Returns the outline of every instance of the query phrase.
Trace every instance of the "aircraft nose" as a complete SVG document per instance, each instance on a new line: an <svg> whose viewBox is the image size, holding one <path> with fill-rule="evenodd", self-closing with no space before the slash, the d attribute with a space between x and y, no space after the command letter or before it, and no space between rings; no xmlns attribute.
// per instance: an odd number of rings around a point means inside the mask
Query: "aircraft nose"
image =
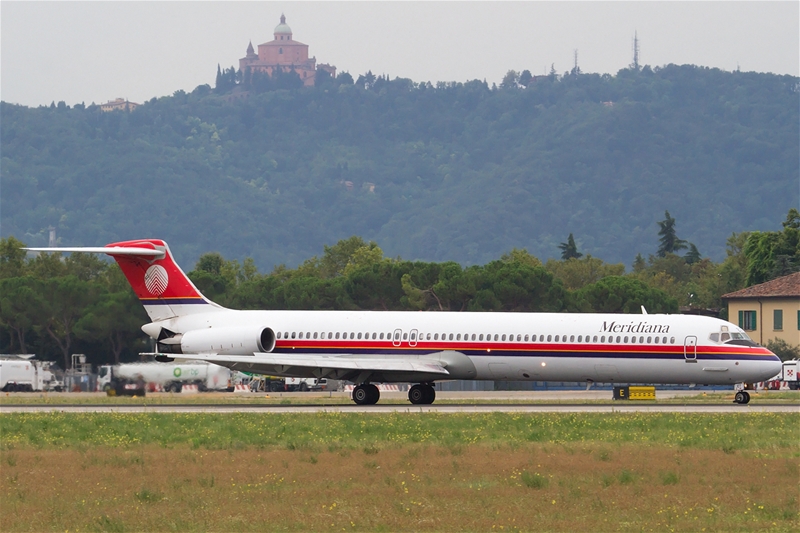
<svg viewBox="0 0 800 533"><path fill-rule="evenodd" d="M770 359L763 362L763 367L765 374L769 374L771 376L776 376L781 373L782 369L782 362L778 356L771 352L772 357Z"/></svg>

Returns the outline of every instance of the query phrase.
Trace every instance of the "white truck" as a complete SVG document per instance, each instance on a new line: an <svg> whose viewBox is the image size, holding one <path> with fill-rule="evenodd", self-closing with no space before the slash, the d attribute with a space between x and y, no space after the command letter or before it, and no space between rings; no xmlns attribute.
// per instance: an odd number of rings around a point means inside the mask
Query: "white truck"
<svg viewBox="0 0 800 533"><path fill-rule="evenodd" d="M56 381L54 376L49 369L49 362L38 361L29 359L0 359L0 391L7 392L26 392L60 390L61 382Z"/></svg>
<svg viewBox="0 0 800 533"><path fill-rule="evenodd" d="M124 390L126 385L137 383L157 384L168 392L181 392L184 385L197 385L199 391L230 391L234 389L230 370L215 364L200 362L174 363L146 362L114 365L105 365L100 367L98 373L98 387L102 390L108 392L115 389Z"/></svg>
<svg viewBox="0 0 800 533"><path fill-rule="evenodd" d="M328 382L327 378L316 379L318 378L287 378L284 379L286 391L320 391L327 390Z"/></svg>
<svg viewBox="0 0 800 533"><path fill-rule="evenodd" d="M798 370L800 370L800 360L783 361L781 373L779 379L782 381L786 382L791 390L796 390L800 389L798 374Z"/></svg>

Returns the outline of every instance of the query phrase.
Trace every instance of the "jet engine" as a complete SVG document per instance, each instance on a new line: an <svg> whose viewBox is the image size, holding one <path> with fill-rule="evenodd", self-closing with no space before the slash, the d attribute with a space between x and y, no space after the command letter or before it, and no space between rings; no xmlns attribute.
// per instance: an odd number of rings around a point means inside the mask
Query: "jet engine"
<svg viewBox="0 0 800 533"><path fill-rule="evenodd" d="M240 326L236 327L213 327L188 331L182 334L178 334L158 340L158 351L162 353L193 354L215 353L221 355L251 355L256 352L270 352L274 349L276 336L271 328L265 327Z"/></svg>

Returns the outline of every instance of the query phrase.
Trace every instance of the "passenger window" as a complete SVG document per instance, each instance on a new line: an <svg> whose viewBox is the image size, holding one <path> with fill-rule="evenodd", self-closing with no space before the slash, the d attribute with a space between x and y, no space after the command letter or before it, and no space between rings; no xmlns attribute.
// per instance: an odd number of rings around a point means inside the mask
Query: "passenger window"
<svg viewBox="0 0 800 533"><path fill-rule="evenodd" d="M350 334L350 339L354 339L355 335L354 331L353 333L352 331Z"/></svg>
<svg viewBox="0 0 800 533"><path fill-rule="evenodd" d="M296 332L292 332L291 337L293 339L297 338L296 337Z"/></svg>
<svg viewBox="0 0 800 533"><path fill-rule="evenodd" d="M654 343L657 344L659 344L659 337L655 337L654 339Z"/></svg>
<svg viewBox="0 0 800 533"><path fill-rule="evenodd" d="M362 333L359 332L357 335L357 339L359 339L359 341L362 337Z"/></svg>
<svg viewBox="0 0 800 533"><path fill-rule="evenodd" d="M648 336L647 339L647 344L651 344L652 342L652 337Z"/></svg>
<svg viewBox="0 0 800 533"><path fill-rule="evenodd" d="M524 337L524 341L527 342L529 341L529 336L527 333Z"/></svg>
<svg viewBox="0 0 800 533"><path fill-rule="evenodd" d="M506 340L506 336L504 333L501 337L501 340L504 341Z"/></svg>
<svg viewBox="0 0 800 533"><path fill-rule="evenodd" d="M340 334L341 333L337 332L335 334L335 339L339 340L338 339L340 338Z"/></svg>
<svg viewBox="0 0 800 533"><path fill-rule="evenodd" d="M494 341L498 341L499 340L499 336L498 334L494 334Z"/></svg>
<svg viewBox="0 0 800 533"><path fill-rule="evenodd" d="M299 339L303 339L303 332L299 332Z"/></svg>
<svg viewBox="0 0 800 533"><path fill-rule="evenodd" d="M277 339L281 339L281 332L277 332L277 336L276 337Z"/></svg>
<svg viewBox="0 0 800 533"><path fill-rule="evenodd" d="M617 344L621 343L621 339L620 336L617 336L616 341L616 343L619 343Z"/></svg>
<svg viewBox="0 0 800 533"><path fill-rule="evenodd" d="M416 340L416 333L412 332L411 335L411 340Z"/></svg>
<svg viewBox="0 0 800 533"><path fill-rule="evenodd" d="M379 339L382 340L384 339L384 333L380 333Z"/></svg>
<svg viewBox="0 0 800 533"><path fill-rule="evenodd" d="M456 340L460 341L461 339L461 334L457 334L456 339Z"/></svg>
<svg viewBox="0 0 800 533"><path fill-rule="evenodd" d="M551 334L550 336L549 334L547 337L547 342L551 342L552 338Z"/></svg>
<svg viewBox="0 0 800 533"><path fill-rule="evenodd" d="M570 338L570 342L574 342L575 337L573 336L575 335L571 335Z"/></svg>
<svg viewBox="0 0 800 533"><path fill-rule="evenodd" d="M639 339L639 343L642 344L640 343L644 343L644 338L642 335Z"/></svg>
<svg viewBox="0 0 800 533"><path fill-rule="evenodd" d="M473 333L471 339L473 341L477 340L476 339L476 334Z"/></svg>
<svg viewBox="0 0 800 533"><path fill-rule="evenodd" d="M402 335L403 340L407 340L408 338L408 333L403 333L403 337Z"/></svg>
<svg viewBox="0 0 800 533"><path fill-rule="evenodd" d="M372 333L372 338L374 341L377 337L377 333Z"/></svg>
<svg viewBox="0 0 800 533"><path fill-rule="evenodd" d="M437 341L438 341L439 338L439 334L437 333L435 334L434 335L434 340Z"/></svg>
<svg viewBox="0 0 800 533"><path fill-rule="evenodd" d="M484 335L482 334L479 335L479 340L482 341L484 340Z"/></svg>
<svg viewBox="0 0 800 533"><path fill-rule="evenodd" d="M328 332L327 337L328 339L332 339L333 338L333 334L332 332Z"/></svg>
<svg viewBox="0 0 800 533"><path fill-rule="evenodd" d="M577 341L578 343L582 342L582 337L583 336L579 335ZM588 338L587 339L588 341Z"/></svg>
<svg viewBox="0 0 800 533"><path fill-rule="evenodd" d="M426 340L431 340L431 334L429 333L427 333Z"/></svg>
<svg viewBox="0 0 800 533"><path fill-rule="evenodd" d="M394 340L400 340L400 333L398 332L396 332L394 336Z"/></svg>
<svg viewBox="0 0 800 533"><path fill-rule="evenodd" d="M674 344L675 342L675 338L673 337L671 338L670 339L670 344Z"/></svg>
<svg viewBox="0 0 800 533"><path fill-rule="evenodd" d="M602 343L605 342L605 336L601 336L600 338L600 342Z"/></svg>
<svg viewBox="0 0 800 533"><path fill-rule="evenodd" d="M628 343L628 338L626 335L624 338L624 342L623 340L624 343Z"/></svg>
<svg viewBox="0 0 800 533"><path fill-rule="evenodd" d="M318 337L318 333L316 332L314 332L313 337L315 339L319 338Z"/></svg>

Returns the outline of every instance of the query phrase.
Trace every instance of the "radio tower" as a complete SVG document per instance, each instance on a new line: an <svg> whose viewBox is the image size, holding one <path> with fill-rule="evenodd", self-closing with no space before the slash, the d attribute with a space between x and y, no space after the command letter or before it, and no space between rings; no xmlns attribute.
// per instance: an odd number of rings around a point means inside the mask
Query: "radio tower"
<svg viewBox="0 0 800 533"><path fill-rule="evenodd" d="M637 32L635 31L632 48L633 50L633 62L631 65L632 68L637 71L639 70L639 45Z"/></svg>

